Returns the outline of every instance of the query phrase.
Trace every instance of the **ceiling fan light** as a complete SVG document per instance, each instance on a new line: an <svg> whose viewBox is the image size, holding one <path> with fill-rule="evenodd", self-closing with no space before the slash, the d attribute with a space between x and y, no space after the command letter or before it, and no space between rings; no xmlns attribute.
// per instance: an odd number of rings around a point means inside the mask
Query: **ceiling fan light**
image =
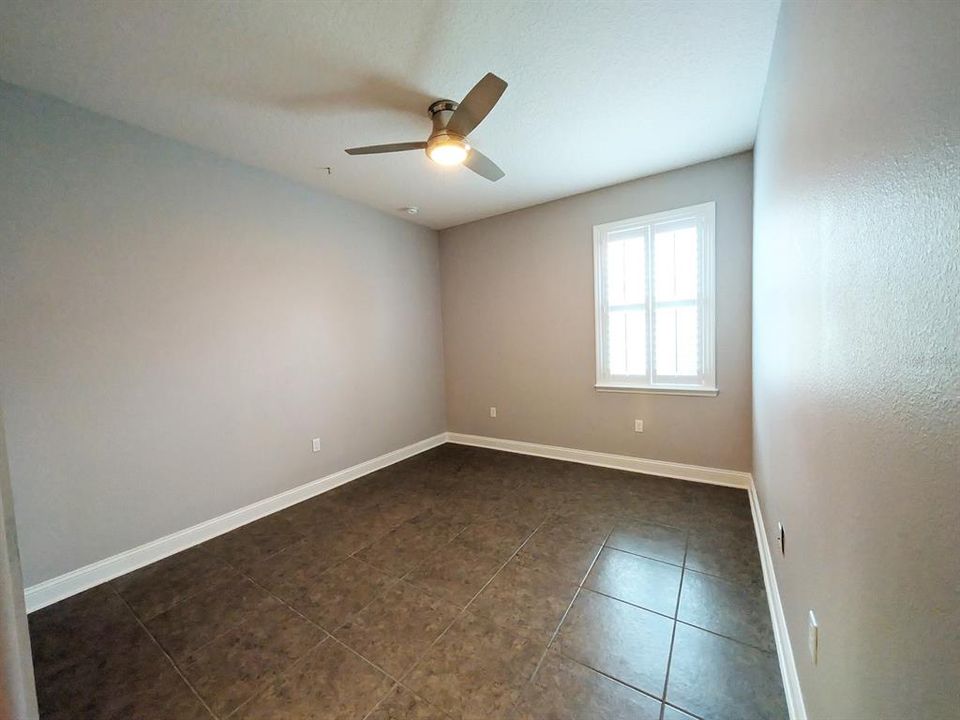
<svg viewBox="0 0 960 720"><path fill-rule="evenodd" d="M469 153L470 147L465 141L449 140L440 143L432 144L428 149L428 155L436 163L449 166L461 164L465 161Z"/></svg>

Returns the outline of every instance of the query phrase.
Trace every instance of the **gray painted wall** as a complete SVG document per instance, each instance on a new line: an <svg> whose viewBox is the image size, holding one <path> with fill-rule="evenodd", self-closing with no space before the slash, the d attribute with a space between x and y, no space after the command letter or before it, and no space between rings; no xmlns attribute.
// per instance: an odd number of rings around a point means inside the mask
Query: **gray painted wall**
<svg viewBox="0 0 960 720"><path fill-rule="evenodd" d="M441 232L444 340L448 426L454 431L736 470L751 469L750 410L750 324L752 156L744 153L584 194L446 230ZM718 398L596 392L593 271L593 225L713 200L717 202L717 360ZM644 434L634 433L634 418L644 419ZM498 418L489 418L489 406L498 407Z"/></svg>
<svg viewBox="0 0 960 720"><path fill-rule="evenodd" d="M10 466L26 584L31 585L445 430L441 338L438 239L434 232L51 99L0 84L0 395L6 414ZM312 437L322 438L323 452L311 452Z"/></svg>
<svg viewBox="0 0 960 720"><path fill-rule="evenodd" d="M955 545L960 519L960 139L960 2L841 1L784 3L755 148L754 341L754 471L772 548L778 519L787 529L787 557L776 559L776 570L809 717L831 719L958 718L960 665L960 556ZM821 655L815 667L807 654L806 615L814 608L821 628Z"/></svg>
<svg viewBox="0 0 960 720"><path fill-rule="evenodd" d="M0 411L0 720L35 720L38 715L30 641L27 624L12 494L9 477L2 411Z"/></svg>

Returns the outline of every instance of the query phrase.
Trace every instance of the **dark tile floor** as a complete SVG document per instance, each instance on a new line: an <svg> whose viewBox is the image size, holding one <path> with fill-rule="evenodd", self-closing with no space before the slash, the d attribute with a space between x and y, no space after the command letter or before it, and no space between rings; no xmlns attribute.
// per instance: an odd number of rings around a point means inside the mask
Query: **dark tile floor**
<svg viewBox="0 0 960 720"><path fill-rule="evenodd" d="M781 719L787 716L747 496L743 491L447 444L40 611L29 617L43 718L150 720L233 718L248 720L588 720Z"/></svg>

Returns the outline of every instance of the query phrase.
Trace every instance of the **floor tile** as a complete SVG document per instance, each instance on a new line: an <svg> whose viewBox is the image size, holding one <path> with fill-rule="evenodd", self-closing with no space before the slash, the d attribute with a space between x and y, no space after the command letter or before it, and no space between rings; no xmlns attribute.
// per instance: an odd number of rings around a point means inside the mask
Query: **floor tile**
<svg viewBox="0 0 960 720"><path fill-rule="evenodd" d="M283 605L278 605L250 618L186 657L181 665L183 673L210 708L219 716L226 716L259 691L265 683L275 677L327 637L324 632Z"/></svg>
<svg viewBox="0 0 960 720"><path fill-rule="evenodd" d="M201 547L242 571L267 558L302 538L281 514L273 514L206 542Z"/></svg>
<svg viewBox="0 0 960 720"><path fill-rule="evenodd" d="M129 609L112 591L103 592L98 590L59 604L69 606L39 611L45 615L40 622L31 621L35 676L39 708L44 718L64 718L79 715L100 718L109 717L118 703L129 703L150 690L172 667L154 640L145 632ZM94 605L103 603L103 610L97 612Z"/></svg>
<svg viewBox="0 0 960 720"><path fill-rule="evenodd" d="M547 654L536 675L524 692L515 712L516 720L659 720L661 703L652 698L551 651Z"/></svg>
<svg viewBox="0 0 960 720"><path fill-rule="evenodd" d="M665 704L663 707L663 713L662 720L697 720L693 717L675 708Z"/></svg>
<svg viewBox="0 0 960 720"><path fill-rule="evenodd" d="M49 687L56 691L54 679L69 666L79 664L84 658L102 653L106 649L115 649L119 652L135 643L145 634L125 602L107 585L102 585L32 613L28 617L35 676L41 692ZM110 643L106 645L101 641L103 637L110 638Z"/></svg>
<svg viewBox="0 0 960 720"><path fill-rule="evenodd" d="M390 690L394 682L378 670L332 638L328 639L289 669L265 691L243 706L230 720L243 720L361 720Z"/></svg>
<svg viewBox="0 0 960 720"><path fill-rule="evenodd" d="M437 597L444 599L460 608L464 607L496 573L503 562L497 557L481 552L457 539L440 548L406 577L410 582Z"/></svg>
<svg viewBox="0 0 960 720"><path fill-rule="evenodd" d="M550 573L546 573L513 560L502 569L470 606L470 611L488 618L499 625L546 645L551 639L576 592L577 586Z"/></svg>
<svg viewBox="0 0 960 720"><path fill-rule="evenodd" d="M123 674L123 681L102 682L102 672L94 682L87 686L82 696L68 708L55 712L42 714L43 720L74 720L79 717L85 720L126 720L133 717L139 720L168 720L173 717L179 720L211 720L211 716L193 692L171 666L168 664L148 680L133 680L128 673Z"/></svg>
<svg viewBox="0 0 960 720"><path fill-rule="evenodd" d="M549 529L541 528L526 542L517 555L518 562L542 571L552 573L563 579L577 584L581 583L600 550L600 544L587 542L571 534L563 528L554 527Z"/></svg>
<svg viewBox="0 0 960 720"><path fill-rule="evenodd" d="M450 720L450 716L421 698L417 697L408 690L402 687L397 687L391 693L365 720Z"/></svg>
<svg viewBox="0 0 960 720"><path fill-rule="evenodd" d="M458 536L458 540L479 550L495 556L503 561L507 560L536 528L535 522L518 519L514 519L499 517L487 517L478 520L471 524Z"/></svg>
<svg viewBox="0 0 960 720"><path fill-rule="evenodd" d="M711 576L688 570L684 573L678 618L682 621L740 641L766 651L776 651L768 603L763 586L755 584L741 585Z"/></svg>
<svg viewBox="0 0 960 720"><path fill-rule="evenodd" d="M589 543L602 544L616 525L618 519L616 515L605 513L574 511L567 510L559 513L548 520L544 526L544 531L557 527L562 528L574 536Z"/></svg>
<svg viewBox="0 0 960 720"><path fill-rule="evenodd" d="M680 567L610 548L604 548L584 583L584 587L671 617L676 613L682 571Z"/></svg>
<svg viewBox="0 0 960 720"><path fill-rule="evenodd" d="M206 711L177 673L154 639L145 631L128 607L112 592L97 591L55 610L31 625L35 650L34 663L37 685L37 698L43 718L123 718L125 710L137 711L145 718L167 717L163 712L176 710L186 718L205 717ZM101 603L105 611L94 611L94 602Z"/></svg>
<svg viewBox="0 0 960 720"><path fill-rule="evenodd" d="M587 590L582 590L561 627L556 644L562 654L634 687L657 697L662 697L674 621L651 612Z"/></svg>
<svg viewBox="0 0 960 720"><path fill-rule="evenodd" d="M302 604L310 595L311 591L317 587L326 571L346 559L347 555L343 554L334 555L321 551L312 539L303 539L284 549L267 559L251 566L247 573L254 582L291 604Z"/></svg>
<svg viewBox="0 0 960 720"><path fill-rule="evenodd" d="M392 527L396 527L424 512L429 511L433 503L420 493L405 491L398 486L393 492L386 492L380 493L374 502L365 509L371 514L377 517L380 523Z"/></svg>
<svg viewBox="0 0 960 720"><path fill-rule="evenodd" d="M756 541L752 533L715 530L699 530L690 533L685 566L693 570L718 576L735 582L746 583L762 583L762 573Z"/></svg>
<svg viewBox="0 0 960 720"><path fill-rule="evenodd" d="M114 588L142 620L148 620L165 611L181 601L218 584L227 579L238 577L238 572L223 561L199 548L193 547L123 576L111 582Z"/></svg>
<svg viewBox="0 0 960 720"><path fill-rule="evenodd" d="M608 546L654 559L679 565L683 564L686 546L686 530L645 522L620 520L607 542Z"/></svg>
<svg viewBox="0 0 960 720"><path fill-rule="evenodd" d="M328 505L317 505L302 503L288 509L283 513L294 530L305 538L315 550L318 557L332 563L363 548L390 530L393 526L383 527L363 516L363 512L345 512L343 508L330 509Z"/></svg>
<svg viewBox="0 0 960 720"><path fill-rule="evenodd" d="M371 603L396 581L390 576L354 557L349 557L318 575L284 585L276 590L277 594L294 608L329 632L333 632L353 615Z"/></svg>
<svg viewBox="0 0 960 720"><path fill-rule="evenodd" d="M533 674L543 648L470 613L464 613L402 682L415 692L450 715L455 720L486 720L503 717L518 699L522 688Z"/></svg>
<svg viewBox="0 0 960 720"><path fill-rule="evenodd" d="M184 601L145 623L147 628L172 657L179 662L185 658L191 651L204 645L246 619L270 607L277 605L278 601L261 588L246 579L228 581Z"/></svg>
<svg viewBox="0 0 960 720"><path fill-rule="evenodd" d="M402 576L427 559L436 549L450 540L464 527L466 523L446 517L438 511L424 513L408 521L359 552L356 557L396 577Z"/></svg>
<svg viewBox="0 0 960 720"><path fill-rule="evenodd" d="M678 623L673 651L666 700L694 714L716 720L786 720L788 715L776 656L693 627Z"/></svg>
<svg viewBox="0 0 960 720"><path fill-rule="evenodd" d="M336 633L337 638L397 679L401 677L453 621L459 612L458 608L405 582L400 582L346 622Z"/></svg>

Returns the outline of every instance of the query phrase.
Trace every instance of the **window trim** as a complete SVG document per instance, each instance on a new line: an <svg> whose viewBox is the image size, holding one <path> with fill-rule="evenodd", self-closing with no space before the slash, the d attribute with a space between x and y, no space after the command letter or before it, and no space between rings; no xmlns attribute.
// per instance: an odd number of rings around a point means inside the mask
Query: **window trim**
<svg viewBox="0 0 960 720"><path fill-rule="evenodd" d="M602 392L643 393L716 397L719 391L717 383L715 358L716 350L715 230L715 201L703 203L593 226L596 372L595 390ZM650 331L647 360L647 375L642 379L620 382L604 374L604 320L607 315L607 301L604 284L604 254L602 250L609 234L670 221L686 219L695 216L702 225L702 250L700 258L701 296L701 342L703 366L702 382L697 384L657 383L653 381L655 330ZM648 234L648 257L652 255L653 229Z"/></svg>

